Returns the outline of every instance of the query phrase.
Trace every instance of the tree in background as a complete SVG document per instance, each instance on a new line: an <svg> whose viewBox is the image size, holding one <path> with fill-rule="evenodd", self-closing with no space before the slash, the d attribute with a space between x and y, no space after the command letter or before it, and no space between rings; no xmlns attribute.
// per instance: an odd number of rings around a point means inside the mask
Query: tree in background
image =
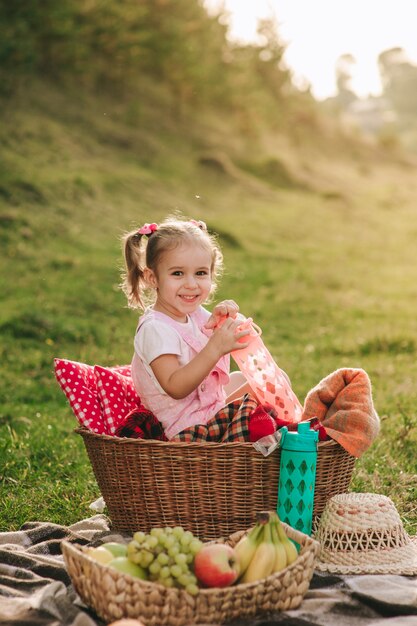
<svg viewBox="0 0 417 626"><path fill-rule="evenodd" d="M276 21L269 19L259 21L259 44L239 45L228 40L224 9L215 14L209 14L201 0L12 0L0 0L0 82L3 93L13 93L19 84L26 86L30 79L53 81L58 84L75 84L78 89L103 90L121 97L137 98L143 83L151 81L163 86L165 92L171 94L173 114L184 114L191 109L214 106L237 113L251 125L266 121L283 124L294 103L301 111L304 102L308 110L313 100L311 95L297 90L291 82L291 73L283 64L284 46L279 39Z"/></svg>
<svg viewBox="0 0 417 626"><path fill-rule="evenodd" d="M74 11L69 0L61 0L57 3L53 0L44 0L40 3L36 0L18 0L11 2L0 0L0 75L4 87L4 82L12 84L12 79L21 76L47 72L51 75L67 65L74 66L76 57L75 46L79 33Z"/></svg>
<svg viewBox="0 0 417 626"><path fill-rule="evenodd" d="M351 86L352 78L352 67L356 64L356 60L352 54L347 53L342 55L337 59L335 71L336 73L337 96L336 97L337 101L343 109L347 109L349 106L357 97Z"/></svg>
<svg viewBox="0 0 417 626"><path fill-rule="evenodd" d="M412 123L417 124L417 67L409 62L403 49L398 47L394 47L381 53L378 58L378 63L384 95L390 103L397 114L400 125L403 126Z"/></svg>

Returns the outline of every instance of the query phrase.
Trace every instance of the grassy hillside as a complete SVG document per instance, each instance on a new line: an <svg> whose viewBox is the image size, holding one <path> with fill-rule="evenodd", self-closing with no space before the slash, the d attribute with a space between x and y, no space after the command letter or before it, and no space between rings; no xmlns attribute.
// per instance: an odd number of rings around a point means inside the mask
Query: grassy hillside
<svg viewBox="0 0 417 626"><path fill-rule="evenodd" d="M363 367L371 376L375 406L383 422L380 438L356 465L353 488L383 492L394 499L410 532L417 528L416 483L417 320L415 315L417 250L416 167L403 155L384 152L337 133L326 120L308 120L294 116L286 131L279 134L246 124L246 120L208 112L196 119L189 110L179 116L167 91L155 84L143 85L142 97L116 99L88 95L37 83L3 104L3 123L0 128L2 163L0 178L1 307L0 530L16 529L27 520L42 519L68 524L91 514L88 506L99 494L81 439L72 433L76 422L53 376L54 356L104 365L129 363L137 314L128 310L118 285L121 261L120 236L124 231L145 221L157 221L173 211L204 220L220 235L227 268L217 298L232 298L262 327L266 344L290 377L300 400L323 377L338 367Z"/></svg>

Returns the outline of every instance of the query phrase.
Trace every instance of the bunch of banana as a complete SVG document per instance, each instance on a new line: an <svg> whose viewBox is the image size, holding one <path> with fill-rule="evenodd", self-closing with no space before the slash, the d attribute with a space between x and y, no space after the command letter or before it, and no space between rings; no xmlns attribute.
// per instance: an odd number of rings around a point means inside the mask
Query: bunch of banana
<svg viewBox="0 0 417 626"><path fill-rule="evenodd" d="M252 582L263 579L272 574L280 571L295 561L298 555L295 545L287 536L276 512L261 512L257 514L257 522L254 528L238 542L234 549L240 564L240 577L238 582L245 583Z"/></svg>

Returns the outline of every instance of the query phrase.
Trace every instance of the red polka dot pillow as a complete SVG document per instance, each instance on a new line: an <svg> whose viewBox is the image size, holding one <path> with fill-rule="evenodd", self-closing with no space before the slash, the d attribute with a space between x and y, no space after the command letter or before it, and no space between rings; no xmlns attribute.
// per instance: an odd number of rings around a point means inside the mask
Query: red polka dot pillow
<svg viewBox="0 0 417 626"><path fill-rule="evenodd" d="M89 365L69 360L56 358L54 362L55 376L62 390L66 396L73 411L77 419L81 425L97 433L106 433L107 430L103 421L101 407L98 398L96 380L94 373L94 367Z"/></svg>
<svg viewBox="0 0 417 626"><path fill-rule="evenodd" d="M107 368L96 365L94 368L98 397L102 412L102 418L108 434L115 434L117 428L125 419L128 413L134 409L140 408L144 408L141 403L140 398L135 390L131 376L130 366L126 366L115 368Z"/></svg>

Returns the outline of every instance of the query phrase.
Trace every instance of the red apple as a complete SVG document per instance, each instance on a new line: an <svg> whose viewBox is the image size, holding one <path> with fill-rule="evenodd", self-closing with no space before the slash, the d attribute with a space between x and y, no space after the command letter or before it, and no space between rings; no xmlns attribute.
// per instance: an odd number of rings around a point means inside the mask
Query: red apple
<svg viewBox="0 0 417 626"><path fill-rule="evenodd" d="M240 572L240 568L238 560L234 550L231 546L225 544L215 543L204 545L196 555L194 561L194 573L200 583L207 587L225 587L234 583L237 579Z"/></svg>

